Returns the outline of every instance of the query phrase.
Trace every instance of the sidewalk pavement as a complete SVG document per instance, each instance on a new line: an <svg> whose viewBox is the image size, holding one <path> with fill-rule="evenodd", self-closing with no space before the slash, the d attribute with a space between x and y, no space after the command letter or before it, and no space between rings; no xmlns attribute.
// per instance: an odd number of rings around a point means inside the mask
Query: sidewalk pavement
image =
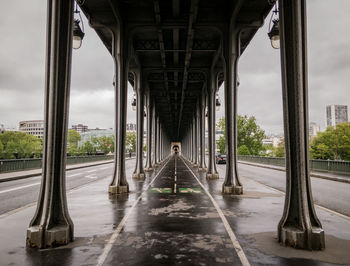
<svg viewBox="0 0 350 266"><path fill-rule="evenodd" d="M332 173L325 172L321 172L311 171L310 174L313 177L329 180L334 181L346 183L350 183L350 172L349 175L344 175ZM244 161L239 160L238 163L254 166L259 167L276 170L285 172L285 167L256 163Z"/></svg>

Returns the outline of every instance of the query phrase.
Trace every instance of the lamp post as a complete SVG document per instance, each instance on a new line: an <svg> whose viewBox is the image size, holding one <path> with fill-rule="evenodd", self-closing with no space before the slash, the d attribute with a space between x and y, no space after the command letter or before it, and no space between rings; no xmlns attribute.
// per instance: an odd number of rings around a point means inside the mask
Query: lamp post
<svg viewBox="0 0 350 266"><path fill-rule="evenodd" d="M279 19L276 19L272 21L273 23L273 25L268 35L271 41L271 46L275 49L279 49L280 47L280 42L279 25Z"/></svg>

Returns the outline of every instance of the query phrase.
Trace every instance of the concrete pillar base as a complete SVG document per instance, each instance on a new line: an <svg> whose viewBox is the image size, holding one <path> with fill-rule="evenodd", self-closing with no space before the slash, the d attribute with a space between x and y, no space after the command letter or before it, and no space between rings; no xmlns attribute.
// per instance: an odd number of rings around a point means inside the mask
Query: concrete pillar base
<svg viewBox="0 0 350 266"><path fill-rule="evenodd" d="M55 226L46 231L43 230L43 227L37 226L32 226L27 229L27 238L26 240L27 246L32 247L42 248L53 247L67 244L72 241L73 241L73 237L72 230L69 225L62 225L58 226Z"/></svg>
<svg viewBox="0 0 350 266"><path fill-rule="evenodd" d="M226 194L239 195L243 194L243 190L242 186L223 186L222 191L223 194Z"/></svg>
<svg viewBox="0 0 350 266"><path fill-rule="evenodd" d="M207 168L200 168L199 166L198 171L201 172L206 172L207 170Z"/></svg>
<svg viewBox="0 0 350 266"><path fill-rule="evenodd" d="M191 166L195 167L198 167L198 164L195 163Z"/></svg>
<svg viewBox="0 0 350 266"><path fill-rule="evenodd" d="M206 177L208 180L219 179L219 174L217 173L207 173Z"/></svg>
<svg viewBox="0 0 350 266"><path fill-rule="evenodd" d="M129 191L129 187L127 186L109 186L108 192L111 194L119 194L128 193Z"/></svg>
<svg viewBox="0 0 350 266"><path fill-rule="evenodd" d="M150 167L151 168L145 168L144 171L147 172L152 172L154 169Z"/></svg>
<svg viewBox="0 0 350 266"><path fill-rule="evenodd" d="M132 177L135 179L144 180L145 178L145 174L143 173L134 173Z"/></svg>
<svg viewBox="0 0 350 266"><path fill-rule="evenodd" d="M279 232L279 242L286 246L294 247L298 249L319 250L323 250L325 247L325 238L323 229L317 227L312 229L310 236L311 240L308 240L309 235L307 230L303 231L296 227L292 226L284 226Z"/></svg>

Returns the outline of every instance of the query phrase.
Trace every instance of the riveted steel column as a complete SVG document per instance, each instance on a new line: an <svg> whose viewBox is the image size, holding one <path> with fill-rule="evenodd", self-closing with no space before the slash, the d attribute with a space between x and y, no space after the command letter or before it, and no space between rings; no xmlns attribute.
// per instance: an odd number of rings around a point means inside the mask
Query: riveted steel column
<svg viewBox="0 0 350 266"><path fill-rule="evenodd" d="M158 133L158 114L155 113L154 120L154 164L153 166L154 168L157 167L158 163L158 136L159 138Z"/></svg>
<svg viewBox="0 0 350 266"><path fill-rule="evenodd" d="M153 102L152 120L152 130L153 136L152 134L153 139L152 144L152 167L155 168L156 158L156 114L155 103Z"/></svg>
<svg viewBox="0 0 350 266"><path fill-rule="evenodd" d="M152 130L153 110L153 99L150 94L151 93L148 93L147 98L147 107L146 105L147 113L147 157L146 162L145 171L153 171L152 164Z"/></svg>
<svg viewBox="0 0 350 266"><path fill-rule="evenodd" d="M198 105L196 103L194 116L193 120L194 128L194 162L193 166L196 167L198 167L198 128L197 109Z"/></svg>
<svg viewBox="0 0 350 266"><path fill-rule="evenodd" d="M237 167L237 67L240 54L240 33L229 30L230 33L228 37L224 54L225 61L225 119L226 141L226 169L225 180L222 187L222 192L225 194L243 194L243 188L238 176Z"/></svg>
<svg viewBox="0 0 350 266"><path fill-rule="evenodd" d="M219 175L216 168L215 153L216 153L215 148L215 142L216 124L215 119L216 101L217 79L217 74L212 72L209 77L208 84L207 89L208 87L208 134L209 154L209 158L207 176L206 174L207 179L218 179Z"/></svg>
<svg viewBox="0 0 350 266"><path fill-rule="evenodd" d="M308 100L307 67L306 26L306 13L305 0L296 1L290 0L280 0L281 57L282 73L283 106L284 112L285 145L286 149L286 169L287 181L284 212L281 220L278 226L278 239L282 244L302 249L317 250L323 249L325 245L324 232L315 212L311 189L309 170L308 141Z"/></svg>
<svg viewBox="0 0 350 266"><path fill-rule="evenodd" d="M66 164L66 152L67 138L70 89L71 58L72 42L73 0L62 1L52 0L47 2L47 31L46 64L45 107L45 129L43 159L43 166L41 186L36 212L27 230L26 246L44 248L67 244L73 240L73 224L69 215L67 206L65 178Z"/></svg>
<svg viewBox="0 0 350 266"><path fill-rule="evenodd" d="M125 168L125 151L126 129L127 105L127 84L128 80L127 51L127 36L120 28L114 33L113 46L114 46L113 55L116 65L116 70L115 97L116 101L115 110L115 148L114 169L112 181L109 185L109 193L114 194L129 193L129 186L126 179Z"/></svg>
<svg viewBox="0 0 350 266"><path fill-rule="evenodd" d="M200 144L199 142L200 150L199 163L198 170L202 172L205 172L206 170L205 157L205 105L206 107L205 99L205 95L203 91L200 96L199 105L199 138Z"/></svg>
<svg viewBox="0 0 350 266"><path fill-rule="evenodd" d="M143 78L142 72L143 71L139 70L135 72L136 102L136 117L137 121L136 125L137 127L136 138L137 136L136 143L136 160L135 169L133 174L133 178L138 179L144 179L145 177L143 165L143 145L144 123L144 86L145 86Z"/></svg>

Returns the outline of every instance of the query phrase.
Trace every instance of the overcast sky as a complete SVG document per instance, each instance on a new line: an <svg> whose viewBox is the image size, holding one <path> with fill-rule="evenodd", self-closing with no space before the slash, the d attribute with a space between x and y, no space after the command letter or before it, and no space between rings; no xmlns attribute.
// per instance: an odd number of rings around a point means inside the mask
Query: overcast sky
<svg viewBox="0 0 350 266"><path fill-rule="evenodd" d="M0 1L0 124L4 124L6 128L17 128L20 120L43 119L44 96L46 13L46 1L38 0L25 1L21 0ZM347 31L350 27L350 0L309 0L307 8L308 15L309 101L310 121L318 123L323 129L325 122L325 109L327 104L341 104L350 105L350 35ZM91 128L107 128L114 127L114 95L112 82L114 73L113 59L85 19L85 36L82 47L78 50L73 50L73 55L69 125L80 123L86 124ZM260 126L268 133L281 134L283 130L279 50L273 49L267 36L269 16L263 27L258 32L240 59L239 67L240 85L239 89L238 110L240 114L255 115ZM131 109L132 91L129 87L128 122L135 122L135 113ZM224 116L224 107L217 113L217 118ZM219 91L223 102L223 87Z"/></svg>

